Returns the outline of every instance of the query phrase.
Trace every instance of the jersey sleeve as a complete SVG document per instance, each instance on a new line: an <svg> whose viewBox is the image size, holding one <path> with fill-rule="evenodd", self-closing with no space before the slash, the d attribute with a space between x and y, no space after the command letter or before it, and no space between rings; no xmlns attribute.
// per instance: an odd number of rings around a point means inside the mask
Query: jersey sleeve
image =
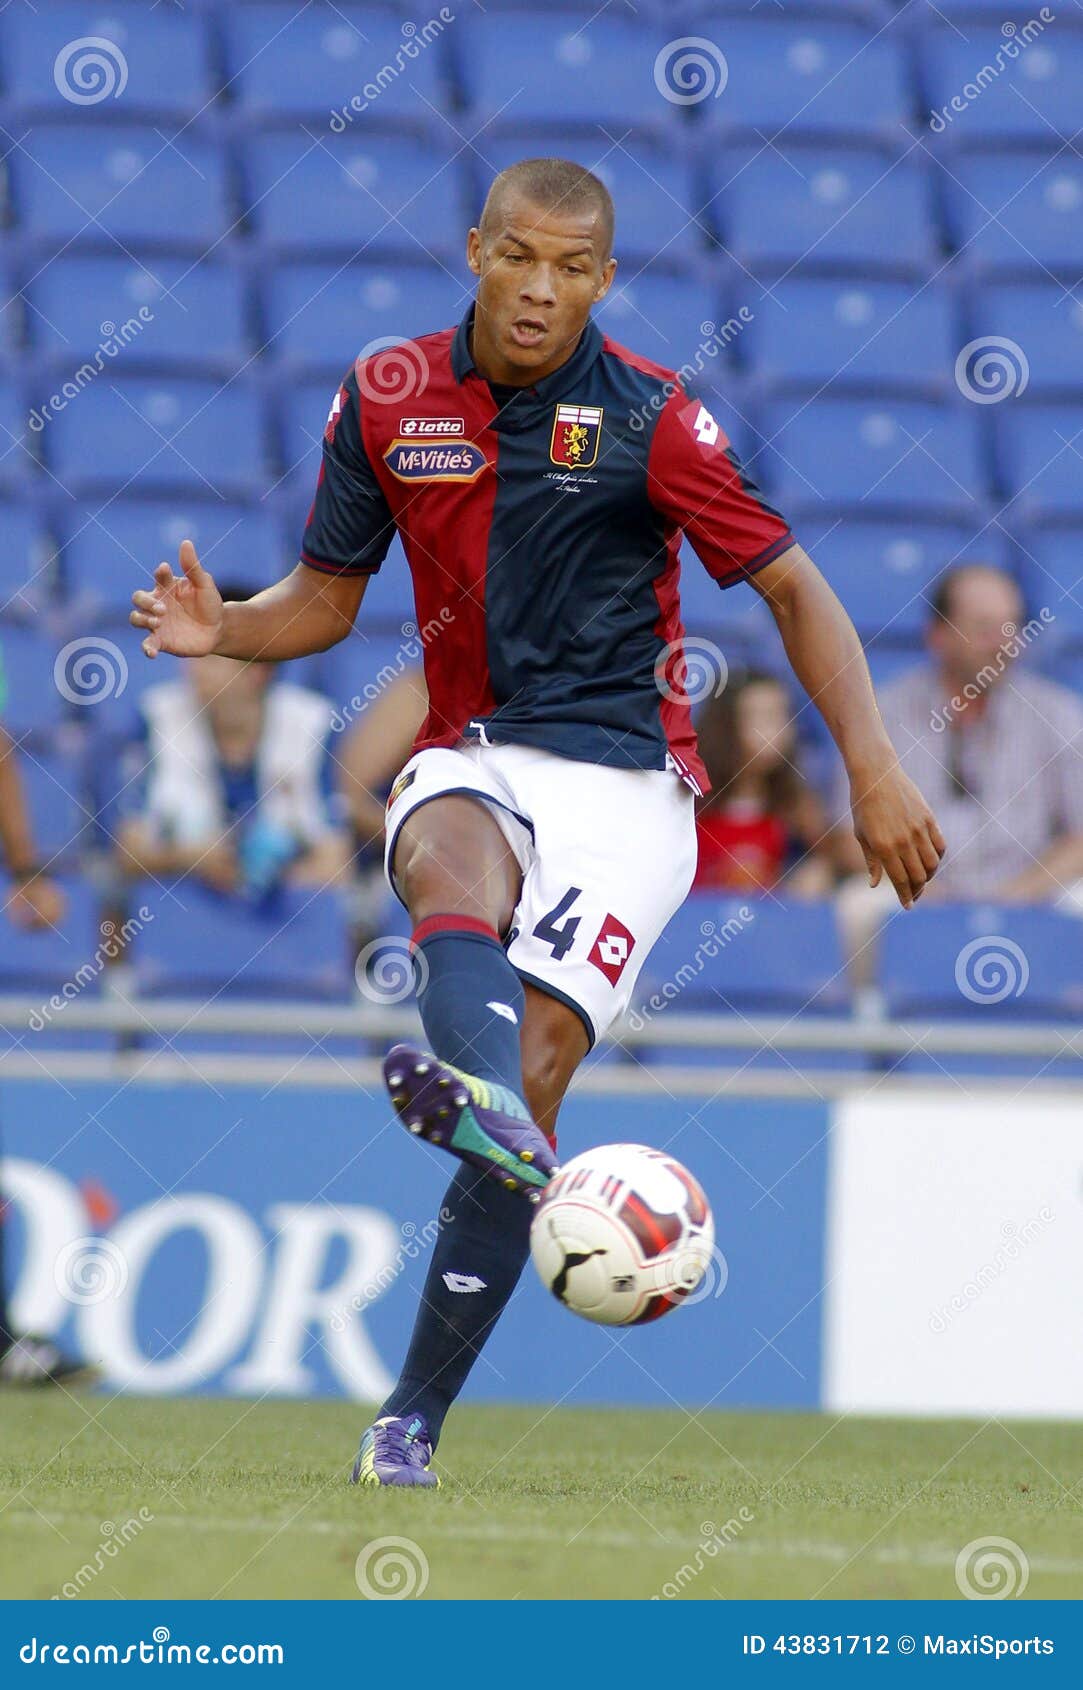
<svg viewBox="0 0 1083 1690"><path fill-rule="evenodd" d="M362 438L359 394L355 373L350 370L334 398L323 436L322 459L315 495L306 524L300 555L304 563L325 573L340 575L370 575L380 568L395 532L395 521L368 458Z"/></svg>
<svg viewBox="0 0 1083 1690"><path fill-rule="evenodd" d="M654 507L684 530L709 574L724 588L746 579L796 543L788 523L764 498L744 470L725 433L705 405L678 386L659 415L648 457L648 495Z"/></svg>

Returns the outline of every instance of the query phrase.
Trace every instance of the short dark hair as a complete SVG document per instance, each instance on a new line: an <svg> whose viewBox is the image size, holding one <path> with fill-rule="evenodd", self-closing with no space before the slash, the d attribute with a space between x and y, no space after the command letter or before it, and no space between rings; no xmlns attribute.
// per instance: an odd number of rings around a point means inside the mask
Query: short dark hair
<svg viewBox="0 0 1083 1690"><path fill-rule="evenodd" d="M957 565L945 571L936 581L928 601L930 606L930 618L934 621L946 622L950 620L950 609L953 589L960 578L971 571L982 570L1001 576L1019 591L1019 585L1014 576L996 564L977 561Z"/></svg>
<svg viewBox="0 0 1083 1690"><path fill-rule="evenodd" d="M490 186L479 224L483 234L491 233L496 212L508 188L516 190L533 204L544 210L561 208L572 212L589 209L598 212L600 219L604 260L610 256L613 242L615 215L612 198L604 183L588 169L572 161L553 157L524 159L501 171Z"/></svg>

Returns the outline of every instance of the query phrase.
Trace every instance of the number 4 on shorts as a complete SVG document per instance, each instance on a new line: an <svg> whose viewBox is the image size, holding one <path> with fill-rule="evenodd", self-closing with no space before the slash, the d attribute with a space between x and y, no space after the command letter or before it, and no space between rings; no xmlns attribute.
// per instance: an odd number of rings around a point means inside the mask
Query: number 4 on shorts
<svg viewBox="0 0 1083 1690"><path fill-rule="evenodd" d="M551 910L541 917L533 930L533 935L551 945L553 960L562 960L573 945L582 916L569 917L561 927L557 925L561 918L566 916L572 905L582 894L582 888L570 887L561 899Z"/></svg>

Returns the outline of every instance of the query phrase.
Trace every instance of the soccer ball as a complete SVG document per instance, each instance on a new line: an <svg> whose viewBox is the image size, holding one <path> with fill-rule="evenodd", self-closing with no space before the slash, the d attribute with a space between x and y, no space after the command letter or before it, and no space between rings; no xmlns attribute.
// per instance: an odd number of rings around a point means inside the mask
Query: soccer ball
<svg viewBox="0 0 1083 1690"><path fill-rule="evenodd" d="M565 1163L546 1187L531 1223L531 1256L542 1282L569 1310L591 1321L609 1325L632 1325L653 1321L677 1306L699 1285L713 1258L714 1228L710 1209L700 1185L680 1163L662 1151L636 1144L613 1144L595 1148Z"/></svg>

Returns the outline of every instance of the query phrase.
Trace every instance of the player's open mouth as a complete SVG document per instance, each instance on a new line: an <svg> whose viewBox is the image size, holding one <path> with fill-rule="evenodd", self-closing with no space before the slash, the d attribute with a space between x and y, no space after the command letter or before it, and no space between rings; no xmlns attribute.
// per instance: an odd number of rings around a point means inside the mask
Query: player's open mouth
<svg viewBox="0 0 1083 1690"><path fill-rule="evenodd" d="M545 323L538 320L526 319L520 319L513 323L511 329L511 334L516 343L523 347L531 347L536 345L544 338L548 331Z"/></svg>

